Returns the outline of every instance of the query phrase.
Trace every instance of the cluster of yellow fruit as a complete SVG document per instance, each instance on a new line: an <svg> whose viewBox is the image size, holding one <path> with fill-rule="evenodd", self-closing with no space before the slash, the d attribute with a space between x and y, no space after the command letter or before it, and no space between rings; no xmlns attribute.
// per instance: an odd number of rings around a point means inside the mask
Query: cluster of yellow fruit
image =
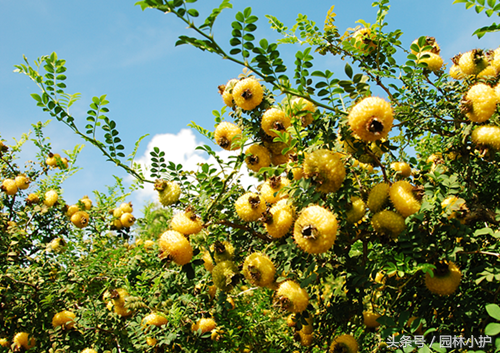
<svg viewBox="0 0 500 353"><path fill-rule="evenodd" d="M61 154L55 153L56 154L50 153L49 153L48 157L46 160L46 165L50 167L48 168L54 169L52 168L67 169L68 167L68 159L64 157L62 159L60 155Z"/></svg>
<svg viewBox="0 0 500 353"><path fill-rule="evenodd" d="M153 326L160 327L167 324L168 322L167 318L161 313L152 312L152 313L144 317L142 321L141 320L141 324L146 332L147 332L149 326ZM157 342L156 338L147 336L149 337L146 338L146 343L150 346L154 346L158 343Z"/></svg>
<svg viewBox="0 0 500 353"><path fill-rule="evenodd" d="M109 213L113 215L112 226L118 230L124 228L130 228L135 222L136 218L132 215L133 207L131 202L122 202L120 206L116 208L109 211Z"/></svg>
<svg viewBox="0 0 500 353"><path fill-rule="evenodd" d="M24 190L28 188L30 184L30 182L29 178L25 175L22 174L17 176L13 179L8 178L3 180L1 188L6 194L10 196L14 196L18 191L19 190Z"/></svg>
<svg viewBox="0 0 500 353"><path fill-rule="evenodd" d="M411 53L417 56L417 63L427 63L427 69L435 73L436 73L442 68L443 64L443 60L440 54L440 48L436 41L434 37L426 37L425 42L423 47L419 46L418 40L416 40L412 43L420 47L418 52L411 49Z"/></svg>
<svg viewBox="0 0 500 353"><path fill-rule="evenodd" d="M85 196L79 200L79 203L67 207L66 214L70 219L73 224L78 228L82 228L86 227L89 223L89 215L86 211L90 210L92 206L92 201L87 197L89 196Z"/></svg>
<svg viewBox="0 0 500 353"><path fill-rule="evenodd" d="M493 50L489 50L475 49L465 53L456 55L452 59L453 64L449 72L451 77L458 80L464 79L468 77L487 78L495 78L500 71L500 48Z"/></svg>
<svg viewBox="0 0 500 353"><path fill-rule="evenodd" d="M103 300L106 304L107 308L114 311L118 315L122 317L127 317L133 314L133 311L126 308L126 301L129 296L129 294L127 290L123 288L118 288L110 291L106 291L103 295Z"/></svg>

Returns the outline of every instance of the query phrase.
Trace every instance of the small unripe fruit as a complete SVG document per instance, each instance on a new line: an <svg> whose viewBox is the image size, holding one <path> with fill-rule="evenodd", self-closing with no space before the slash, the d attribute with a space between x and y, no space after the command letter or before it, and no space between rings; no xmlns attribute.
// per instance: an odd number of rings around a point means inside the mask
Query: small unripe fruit
<svg viewBox="0 0 500 353"><path fill-rule="evenodd" d="M371 223L374 229L378 234L383 235L387 235L394 239L396 239L401 232L406 228L405 222L403 217L397 213L389 210L384 210L377 213L372 217Z"/></svg>
<svg viewBox="0 0 500 353"><path fill-rule="evenodd" d="M301 120L302 127L305 127L313 122L313 118L312 113L316 112L316 108L313 103L305 99L300 97L297 97L292 100L292 109L295 114L301 112L300 120ZM303 111L308 111L308 113L304 115Z"/></svg>
<svg viewBox="0 0 500 353"><path fill-rule="evenodd" d="M212 278L215 285L218 289L225 291L230 291L237 283L239 279L238 276L238 266L230 260L220 262L213 268L212 273Z"/></svg>
<svg viewBox="0 0 500 353"><path fill-rule="evenodd" d="M175 182L158 179L155 183L155 190L157 190L159 194L159 201L163 206L167 206L171 205L179 200L181 192L180 186Z"/></svg>
<svg viewBox="0 0 500 353"><path fill-rule="evenodd" d="M355 196L351 198L351 207L346 213L346 218L347 222L353 224L358 222L363 218L366 213L366 205L362 199L359 197Z"/></svg>
<svg viewBox="0 0 500 353"><path fill-rule="evenodd" d="M370 28L362 28L353 33L353 37L355 40L354 46L364 55L368 55L374 52L377 47L376 42L375 43L376 37L372 33Z"/></svg>
<svg viewBox="0 0 500 353"><path fill-rule="evenodd" d="M368 197L367 204L368 208L373 212L378 212L382 210L387 201L389 197L389 192L390 186L386 183L379 183L372 188L370 192Z"/></svg>
<svg viewBox="0 0 500 353"><path fill-rule="evenodd" d="M228 260L232 260L234 256L234 252L235 250L233 246L230 242L226 241L216 241L215 243L210 246L210 249L213 253L214 258L216 262L217 263Z"/></svg>
<svg viewBox="0 0 500 353"><path fill-rule="evenodd" d="M0 346L5 347L9 347L10 345L10 343L7 338L1 338L0 341Z"/></svg>

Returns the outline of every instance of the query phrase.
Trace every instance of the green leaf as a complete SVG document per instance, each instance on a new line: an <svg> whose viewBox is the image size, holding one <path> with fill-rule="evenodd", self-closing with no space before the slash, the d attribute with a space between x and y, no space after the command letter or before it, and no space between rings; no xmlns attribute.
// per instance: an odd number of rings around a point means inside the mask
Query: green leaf
<svg viewBox="0 0 500 353"><path fill-rule="evenodd" d="M489 304L485 306L486 310L490 316L498 320L500 320L500 307L496 304Z"/></svg>
<svg viewBox="0 0 500 353"><path fill-rule="evenodd" d="M345 68L345 72L348 77L352 79L353 73L352 67L347 63L346 62Z"/></svg>
<svg viewBox="0 0 500 353"><path fill-rule="evenodd" d="M193 17L197 17L199 16L199 12L195 9L190 9L187 11L189 15Z"/></svg>
<svg viewBox="0 0 500 353"><path fill-rule="evenodd" d="M488 336L494 336L500 333L500 324L498 323L489 323L486 327L484 333Z"/></svg>

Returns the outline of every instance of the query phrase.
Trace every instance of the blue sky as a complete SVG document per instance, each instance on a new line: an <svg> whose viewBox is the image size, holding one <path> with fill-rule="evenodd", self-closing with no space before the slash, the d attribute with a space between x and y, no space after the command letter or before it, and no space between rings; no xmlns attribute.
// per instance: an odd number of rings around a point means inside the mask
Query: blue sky
<svg viewBox="0 0 500 353"><path fill-rule="evenodd" d="M9 144L23 133L31 130L31 124L51 118L37 107L29 94L38 92L38 88L25 76L13 73L14 65L21 63L23 53L30 61L54 51L67 62L67 93L80 92L83 98L72 107L72 115L83 123L92 97L107 94L110 112L109 117L117 122L122 140L129 154L137 138L145 134L150 134L142 143L137 157L144 156L155 145L164 149L171 160L195 168L197 162L204 162L208 157L193 150L197 145L208 142L195 131L185 130L191 119L207 128L214 128L212 110L221 108L223 104L216 87L241 73L241 67L213 55L188 46L174 47L178 35L192 35L183 23L172 15L152 10L143 11L131 1L67 1L41 0L12 1L0 0L0 135ZM466 11L463 4L452 5L452 0L393 0L391 10L386 18L390 29L400 28L404 33L401 40L407 48L412 41L422 35L434 36L440 44L445 61L449 66L452 55L475 48L496 48L500 43L500 34L488 34L480 40L470 35L476 28L491 24L494 20L470 10ZM299 13L307 14L321 28L328 9L335 4L336 24L341 32L356 25L357 20L362 19L371 23L375 22L376 8L371 7L371 0L340 1L335 2L315 0L313 6L295 0L251 1L233 0L233 9L224 10L215 27L215 37L229 49L230 24L236 13L250 5L259 19L256 39L266 37L270 41L280 37L270 29L265 14L274 15L290 28ZM63 184L65 201L72 203L95 189L103 191L105 185L114 184L113 174L125 178L125 173L105 160L93 146L86 145L76 163L84 169ZM72 148L76 143L82 143L70 130L54 120L45 131L50 136L54 152ZM315 68L333 70L340 78L344 78L343 68L345 64L338 58L317 56ZM292 68L295 51L305 48L281 45L280 49L287 65ZM220 2L204 0L195 5L203 18ZM129 198L137 205L156 196L152 192L136 194ZM35 147L27 145L23 154L24 159L34 158Z"/></svg>

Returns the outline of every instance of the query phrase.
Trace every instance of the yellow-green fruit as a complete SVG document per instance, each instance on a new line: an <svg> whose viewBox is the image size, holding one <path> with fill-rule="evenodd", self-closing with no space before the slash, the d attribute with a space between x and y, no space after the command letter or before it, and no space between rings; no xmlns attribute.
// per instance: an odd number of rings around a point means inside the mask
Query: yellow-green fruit
<svg viewBox="0 0 500 353"><path fill-rule="evenodd" d="M159 327L163 325L166 325L168 322L167 318L161 314L155 313L151 313L143 318L142 323L141 321L142 326L154 325L155 326Z"/></svg>
<svg viewBox="0 0 500 353"><path fill-rule="evenodd" d="M9 347L10 345L10 344L7 338L1 338L0 341L0 346L5 347Z"/></svg>
<svg viewBox="0 0 500 353"><path fill-rule="evenodd" d="M389 193L390 185L386 183L379 183L370 190L367 202L367 205L370 210L375 213L381 211L385 205L389 197Z"/></svg>
<svg viewBox="0 0 500 353"><path fill-rule="evenodd" d="M81 353L97 353L97 351L93 349L89 348L87 348L83 350L82 349Z"/></svg>
<svg viewBox="0 0 500 353"><path fill-rule="evenodd" d="M393 114L392 109L389 103L383 99L378 97L366 97L354 106L348 116L348 122L353 132L361 139L365 141L374 141L386 138L392 127L393 119Z"/></svg>
<svg viewBox="0 0 500 353"><path fill-rule="evenodd" d="M288 280L281 283L278 288L275 295L278 305L287 310L293 313L299 313L305 310L309 303L309 296L306 290L299 285L298 283L291 280Z"/></svg>
<svg viewBox="0 0 500 353"><path fill-rule="evenodd" d="M129 228L130 227L135 223L136 218L130 213L126 212L127 213L123 213L120 218L120 221L123 227Z"/></svg>
<svg viewBox="0 0 500 353"><path fill-rule="evenodd" d="M309 335L311 335L312 334L314 330L313 323L314 320L312 315L310 313L309 316L305 318L306 324L302 323L302 327L300 331L301 332L304 334Z"/></svg>
<svg viewBox="0 0 500 353"><path fill-rule="evenodd" d="M234 87L232 93L234 101L236 105L244 110L252 110L259 106L263 99L263 89L259 82L252 78L245 78L237 83Z"/></svg>
<svg viewBox="0 0 500 353"><path fill-rule="evenodd" d="M370 311L364 311L363 314L363 319L364 325L368 328L375 328L381 325L376 320L381 317L381 315L377 313Z"/></svg>
<svg viewBox="0 0 500 353"><path fill-rule="evenodd" d="M496 110L496 106L498 102L498 98L494 89L491 87L483 83L478 83L470 88L462 103L461 109L465 114L469 120L478 123L484 122L491 118Z"/></svg>
<svg viewBox="0 0 500 353"><path fill-rule="evenodd" d="M157 344L157 340L155 338L151 337L147 337L146 340L146 344L150 346L155 346Z"/></svg>
<svg viewBox="0 0 500 353"><path fill-rule="evenodd" d="M269 217L265 217L264 225L269 235L270 235L274 238L280 238L286 235L290 229L293 223L294 219L294 211L291 205L288 204L286 199L278 201L275 205L273 205L269 211Z"/></svg>
<svg viewBox="0 0 500 353"><path fill-rule="evenodd" d="M238 81L239 80L234 79L230 79L227 84L219 86L219 92L222 96L224 102L228 107L232 107L234 106L234 102L232 92L235 85Z"/></svg>
<svg viewBox="0 0 500 353"><path fill-rule="evenodd" d="M145 241L144 242L144 247L147 251L148 250L153 248L155 244L155 242L151 240L147 240Z"/></svg>
<svg viewBox="0 0 500 353"><path fill-rule="evenodd" d="M301 346L307 347L308 346L312 345L312 344L314 340L313 334L308 334L302 331L298 331L298 332L300 339Z"/></svg>
<svg viewBox="0 0 500 353"><path fill-rule="evenodd" d="M28 333L24 332L18 332L13 338L13 342L18 350L20 350L20 348L23 348L27 350L32 348L35 346L36 342L35 338L29 335Z"/></svg>
<svg viewBox="0 0 500 353"><path fill-rule="evenodd" d="M477 75L488 66L488 61L483 50L477 49L465 53L461 55L458 61L458 64L462 72L467 75Z"/></svg>
<svg viewBox="0 0 500 353"><path fill-rule="evenodd" d="M454 64L450 67L449 74L453 79L460 80L464 79L465 76L460 69L460 67L456 64Z"/></svg>
<svg viewBox="0 0 500 353"><path fill-rule="evenodd" d="M194 324L193 324L191 328L193 332L198 332L196 331L201 330L201 334L205 333L210 332L216 328L216 323L214 319L210 318L201 318Z"/></svg>
<svg viewBox="0 0 500 353"><path fill-rule="evenodd" d="M459 212L466 209L465 200L456 196L453 195L446 198L441 202L441 206L443 209L443 213L449 214L448 215L448 219L457 218L462 218L462 214ZM466 221L463 218L462 221Z"/></svg>
<svg viewBox="0 0 500 353"><path fill-rule="evenodd" d="M397 174L398 175L405 178L409 177L412 173L412 171L410 165L404 162L395 162L390 164L391 167Z"/></svg>
<svg viewBox="0 0 500 353"><path fill-rule="evenodd" d="M324 149L320 149L306 155L303 166L304 174L306 178L313 178L316 184L316 188L319 192L326 193L334 192L338 190L344 181L346 173L345 168L338 154L332 151Z"/></svg>
<svg viewBox="0 0 500 353"><path fill-rule="evenodd" d="M372 217L371 223L374 229L378 234L383 235L388 235L394 239L398 237L401 232L406 228L405 222L403 217L397 213L389 210L384 210L377 213Z"/></svg>
<svg viewBox="0 0 500 353"><path fill-rule="evenodd" d="M181 193L181 189L179 185L175 182L163 180L158 179L155 183L155 188L159 193L159 199L160 203L164 206L168 206L178 201Z"/></svg>
<svg viewBox="0 0 500 353"><path fill-rule="evenodd" d="M255 172L257 172L262 168L271 166L271 159L270 154L268 149L262 145L254 144L248 148L245 152L246 157L245 161L249 169Z"/></svg>
<svg viewBox="0 0 500 353"><path fill-rule="evenodd" d="M327 252L336 240L337 226L337 221L334 214L324 208L317 205L312 205L304 209L296 221L294 227L294 238L299 247L308 253L314 254Z"/></svg>
<svg viewBox="0 0 500 353"><path fill-rule="evenodd" d="M61 326L65 329L69 329L73 328L75 323L74 320L76 316L73 312L66 310L59 312L54 315L52 320L52 324L54 328Z"/></svg>
<svg viewBox="0 0 500 353"><path fill-rule="evenodd" d="M366 205L364 201L359 197L356 196L351 198L351 207L346 213L346 218L347 222L353 224L358 222L363 218L366 213Z"/></svg>
<svg viewBox="0 0 500 353"><path fill-rule="evenodd" d="M252 285L261 287L265 287L273 282L276 270L274 265L272 261L265 255L261 253L254 253L246 257L243 266L243 273L245 277Z"/></svg>
<svg viewBox="0 0 500 353"><path fill-rule="evenodd" d="M243 221L248 222L255 221L259 219L266 210L266 205L264 199L260 196L254 193L249 192L239 197L235 203L235 208L238 215Z"/></svg>
<svg viewBox="0 0 500 353"><path fill-rule="evenodd" d="M176 231L172 230L168 230L162 234L159 240L159 246L162 252L160 258L168 258L179 265L183 266L191 261L193 254L193 250L187 238L182 234Z"/></svg>
<svg viewBox="0 0 500 353"><path fill-rule="evenodd" d="M462 275L460 270L455 263L451 262L443 262L438 264L433 272L435 277L432 277L428 272L425 277L425 283L427 288L433 293L441 296L445 296L453 294L457 289L460 284Z"/></svg>
<svg viewBox="0 0 500 353"><path fill-rule="evenodd" d="M240 128L236 125L232 123L228 122L221 122L216 128L214 135L215 142L221 147L226 150L235 150L239 148L238 143L242 132Z"/></svg>
<svg viewBox="0 0 500 353"><path fill-rule="evenodd" d="M273 166L277 166L282 165L288 162L290 158L290 153L291 155L292 151L289 151L285 154L271 154L271 163Z"/></svg>
<svg viewBox="0 0 500 353"><path fill-rule="evenodd" d="M114 306L113 309L116 314L122 317L126 317L130 316L133 312L124 307L120 306Z"/></svg>
<svg viewBox="0 0 500 353"><path fill-rule="evenodd" d="M376 38L372 33L370 28L362 28L353 33L353 38L356 40L354 45L362 54L367 55L373 53L377 47L375 42Z"/></svg>
<svg viewBox="0 0 500 353"><path fill-rule="evenodd" d="M443 60L440 55L430 52L424 52L417 55L417 62L420 63L426 63L427 65L427 69L435 73L440 70L443 65Z"/></svg>
<svg viewBox="0 0 500 353"><path fill-rule="evenodd" d="M496 150L500 150L500 127L496 126L480 126L475 129L472 134L471 139L474 144L479 145L490 147Z"/></svg>
<svg viewBox="0 0 500 353"><path fill-rule="evenodd" d="M261 122L261 126L265 133L272 137L278 137L277 133L270 130L276 130L280 132L285 132L287 128L291 126L290 117L286 116L285 112L279 109L274 108L270 108L263 114Z"/></svg>
<svg viewBox="0 0 500 353"><path fill-rule="evenodd" d="M300 97L297 97L292 100L292 104L293 114L297 116L300 112L300 118L302 126L305 127L313 122L313 118L312 113L316 112L316 108L313 103L307 100ZM308 112L305 114L303 113Z"/></svg>
<svg viewBox="0 0 500 353"><path fill-rule="evenodd" d="M210 246L210 250L213 252L214 258L216 262L217 263L228 260L232 260L234 256L234 251L235 251L234 247L230 242L226 241L216 241L215 243Z"/></svg>
<svg viewBox="0 0 500 353"><path fill-rule="evenodd" d="M282 189L290 184L290 181L285 177L275 176L268 179L262 186L260 191L262 196L266 202L273 204L284 198L288 196Z"/></svg>
<svg viewBox="0 0 500 353"><path fill-rule="evenodd" d="M46 164L51 167L53 167L57 166L57 159L59 159L61 158L59 154L56 153L56 154L49 153L49 155L46 160Z"/></svg>
<svg viewBox="0 0 500 353"><path fill-rule="evenodd" d="M220 262L213 268L212 273L212 278L215 285L218 289L225 291L230 291L237 284L238 280L238 266L230 260Z"/></svg>
<svg viewBox="0 0 500 353"><path fill-rule="evenodd" d="M2 190L8 195L12 196L16 194L18 190L18 188L14 179L5 179L2 183Z"/></svg>
<svg viewBox="0 0 500 353"><path fill-rule="evenodd" d="M212 258L210 255L211 254L207 251L205 251L202 258L204 262L204 266L205 268L208 272L212 272L214 266Z"/></svg>
<svg viewBox="0 0 500 353"><path fill-rule="evenodd" d="M15 182L18 189L24 190L28 188L30 184L30 181L28 177L24 175L19 175L15 177Z"/></svg>
<svg viewBox="0 0 500 353"><path fill-rule="evenodd" d="M418 46L419 46L419 51L422 53L427 53L431 52L432 53L439 54L440 52L440 48L434 37L426 36L424 46L432 46L432 48L431 49L423 50L422 51L423 47L420 47L417 39L412 42L412 46L414 44ZM415 55L419 53L411 48L411 53Z"/></svg>
<svg viewBox="0 0 500 353"><path fill-rule="evenodd" d="M413 192L414 188L408 181L402 180L392 184L389 190L389 194L391 201L396 209L403 217L407 217L419 211L421 206L420 202L416 198Z"/></svg>
<svg viewBox="0 0 500 353"><path fill-rule="evenodd" d="M58 252L61 250L61 246L65 245L64 244L64 240L61 238L55 238L49 243L47 247L47 251Z"/></svg>
<svg viewBox="0 0 500 353"><path fill-rule="evenodd" d="M184 212L177 213L171 220L171 227L172 229L185 235L195 234L201 231L203 226L203 223L200 217L194 213L190 208Z"/></svg>
<svg viewBox="0 0 500 353"><path fill-rule="evenodd" d="M123 288L119 288L112 291L111 291L110 295L111 299L111 303L114 311L117 315L124 317L130 316L133 312L129 310L125 307L126 298L130 296L127 290Z"/></svg>
<svg viewBox="0 0 500 353"><path fill-rule="evenodd" d="M51 207L56 203L58 199L58 195L56 191L54 190L50 190L45 193L44 201L43 201L46 206Z"/></svg>
<svg viewBox="0 0 500 353"><path fill-rule="evenodd" d="M87 212L83 211L79 211L74 213L71 217L71 221L75 226L76 227L81 229L89 225L89 216Z"/></svg>
<svg viewBox="0 0 500 353"><path fill-rule="evenodd" d="M359 348L358 344L356 340L353 336L348 334L343 334L345 335L338 336L335 338L330 347L330 353L357 353Z"/></svg>
<svg viewBox="0 0 500 353"><path fill-rule="evenodd" d="M79 200L80 202L84 204L85 211L86 210L90 210L92 207L92 201L87 197L89 196L84 196L83 198ZM129 211L127 212L131 212L133 211Z"/></svg>

